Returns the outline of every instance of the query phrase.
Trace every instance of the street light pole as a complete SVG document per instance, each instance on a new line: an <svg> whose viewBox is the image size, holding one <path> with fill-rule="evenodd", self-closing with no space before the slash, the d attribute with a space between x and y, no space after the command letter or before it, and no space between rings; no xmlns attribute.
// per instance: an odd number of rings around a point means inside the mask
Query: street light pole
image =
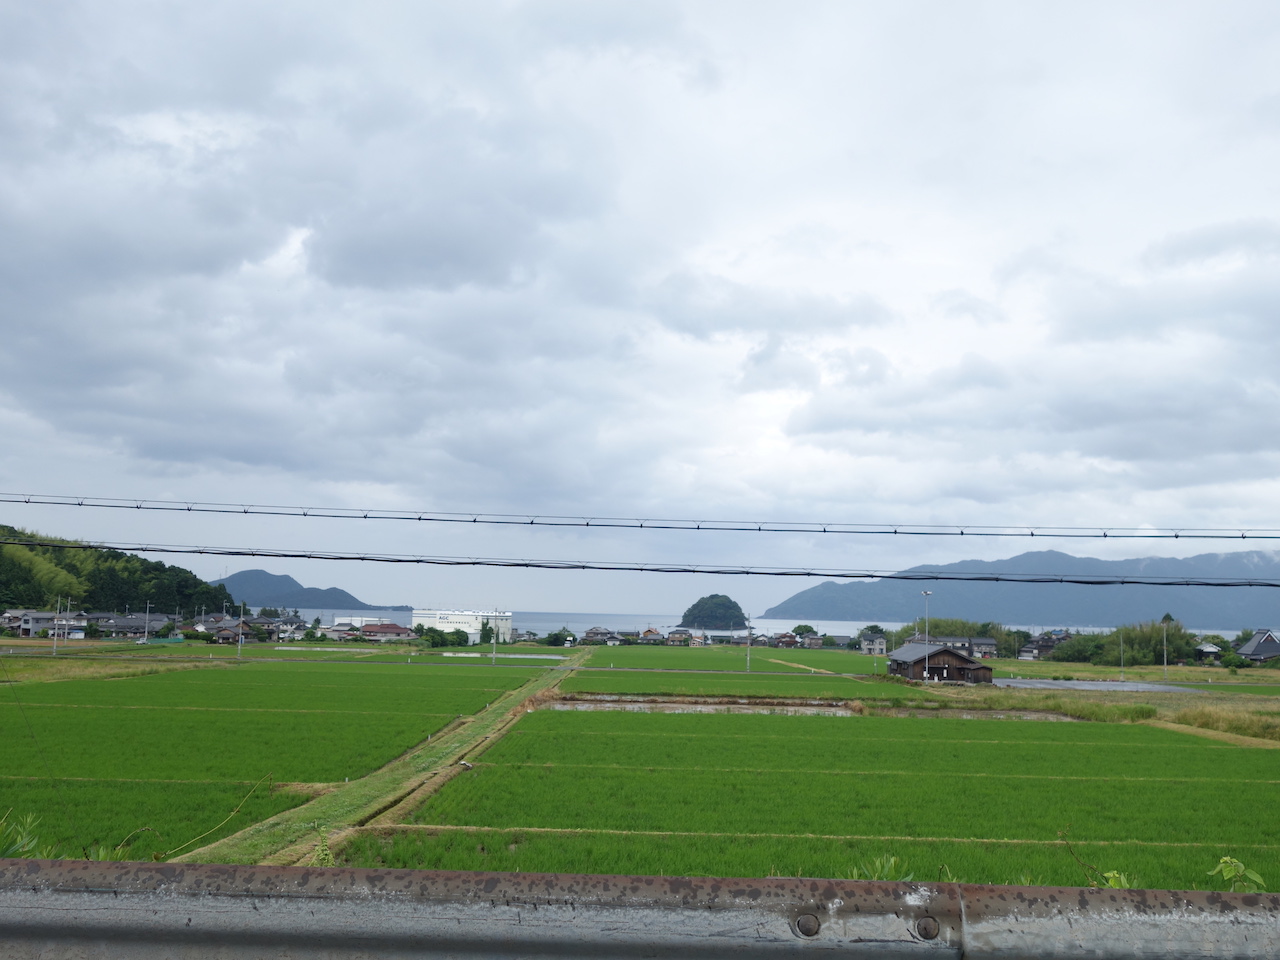
<svg viewBox="0 0 1280 960"><path fill-rule="evenodd" d="M1167 667L1167 621L1162 622L1163 632L1163 674L1164 680L1168 680Z"/></svg>
<svg viewBox="0 0 1280 960"><path fill-rule="evenodd" d="M925 667L925 671L924 680L929 680L929 653L928 649L929 641L929 615L928 611L929 601L932 591L921 591L924 598L925 608L925 631L924 640L926 648Z"/></svg>

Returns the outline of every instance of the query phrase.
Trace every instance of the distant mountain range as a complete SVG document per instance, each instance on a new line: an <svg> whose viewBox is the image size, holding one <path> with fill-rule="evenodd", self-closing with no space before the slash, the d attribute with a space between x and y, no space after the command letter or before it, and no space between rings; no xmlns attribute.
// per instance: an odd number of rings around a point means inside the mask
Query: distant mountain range
<svg viewBox="0 0 1280 960"><path fill-rule="evenodd" d="M289 575L274 575L262 569L242 571L210 583L224 586L236 600L253 607L268 607L296 609L359 610L386 609L409 611L413 608L408 605L385 606L381 607L363 602L344 590L334 587L324 589L303 586Z"/></svg>
<svg viewBox="0 0 1280 960"><path fill-rule="evenodd" d="M865 582L825 582L799 593L764 612L763 618L910 622L925 613L921 590L931 589L929 615L1042 627L1106 627L1160 618L1167 612L1192 628L1237 629L1280 626L1280 588L1061 584L900 580L881 580ZM1280 579L1280 552L1250 551L1200 555L1184 559L1156 557L1116 561L1074 556L1056 551L1038 551L996 561L969 560L950 564L912 567L903 572L992 573L1114 577L1131 576L1190 578Z"/></svg>

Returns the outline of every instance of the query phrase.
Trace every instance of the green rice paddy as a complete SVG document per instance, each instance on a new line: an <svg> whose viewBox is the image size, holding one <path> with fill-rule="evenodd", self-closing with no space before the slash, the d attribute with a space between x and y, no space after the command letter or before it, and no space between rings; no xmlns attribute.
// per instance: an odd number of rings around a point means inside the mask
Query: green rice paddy
<svg viewBox="0 0 1280 960"><path fill-rule="evenodd" d="M588 652L588 669L558 670L558 661L461 658L394 648L284 651L275 645L254 645L237 664L234 648L178 645L122 648L112 657L68 656L98 671L128 663L169 672L86 679L39 658L42 669L12 674L52 679L0 685L0 812L37 813L42 839L67 855L132 838L128 858L182 853L296 806L327 784L338 784L318 805L387 774L386 764L427 739L475 738L470 769L453 778L396 826L359 829L339 850L340 861L360 866L721 876L866 876L870 861L895 855L917 879L1080 885L1090 879L1064 845L1101 870L1118 870L1143 887L1208 888L1207 872L1223 854L1238 857L1275 887L1280 879L1280 826L1268 815L1280 786L1280 754L1140 724L960 719L935 707L1066 710L1056 697L1107 718L1135 700L1098 701L1099 694L922 688L871 678L872 658L840 650L752 648L749 674L743 647L598 647ZM536 710L503 730L499 716L458 724L534 677L555 677L562 693L852 701L917 709L924 717L648 713ZM1280 686L1258 682L1206 683L1188 667L1184 685L1265 708ZM1198 694L1162 694L1178 706ZM464 732L485 725L493 740ZM286 816L310 819L311 806Z"/></svg>
<svg viewBox="0 0 1280 960"><path fill-rule="evenodd" d="M1206 886L1204 874L1223 853L1250 859L1265 877L1280 870L1280 826L1228 812L1266 808L1280 786L1274 754L1139 725L865 717L854 718L544 712L527 715L467 773L456 778L419 810L413 820L429 829L363 838L346 853L351 862L460 868L483 859L492 870L509 861L523 870L758 875L850 876L860 860L895 854L930 878L939 865L972 882L1013 882L1027 876L1047 883L1082 884L1088 879L1060 842L1063 833L1104 870L1121 870L1148 886Z"/></svg>
<svg viewBox="0 0 1280 960"><path fill-rule="evenodd" d="M593 648L585 665L591 668L738 671L746 672L747 652L744 646L719 645L704 647L634 645L613 647L602 646ZM886 671L886 658L876 658L833 648L811 650L803 648L790 649L753 646L750 651L751 673L809 673L816 670L836 673L871 674L876 666L881 674Z"/></svg>
<svg viewBox="0 0 1280 960"><path fill-rule="evenodd" d="M272 790L271 783L353 781L391 760L462 715L471 714L540 671L498 668L381 664L301 663L246 663L235 667L189 670L118 679L0 685L0 812L39 814L42 841L57 844L68 856L94 844L116 845L139 828L128 855L137 859L163 852L216 826L229 815L258 780L266 780L234 818L210 835L207 842L304 801L302 792Z"/></svg>
<svg viewBox="0 0 1280 960"><path fill-rule="evenodd" d="M1280 697L1280 684L1218 683L1178 683L1177 686L1203 690L1219 694L1242 694L1258 696Z"/></svg>
<svg viewBox="0 0 1280 960"><path fill-rule="evenodd" d="M595 693L610 694L733 697L843 699L865 699L922 702L946 698L936 693L922 688L831 674L778 675L762 674L729 674L704 672L579 670L562 683L560 689L566 693Z"/></svg>

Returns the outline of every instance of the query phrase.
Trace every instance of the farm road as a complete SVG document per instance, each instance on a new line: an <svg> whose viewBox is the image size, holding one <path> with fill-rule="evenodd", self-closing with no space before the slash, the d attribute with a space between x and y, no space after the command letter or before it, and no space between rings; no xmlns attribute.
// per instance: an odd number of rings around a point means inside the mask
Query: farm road
<svg viewBox="0 0 1280 960"><path fill-rule="evenodd" d="M497 698L489 707L472 716L463 716L428 740L365 777L346 783L333 784L332 790L297 807L250 826L222 840L172 859L176 862L294 865L310 856L323 832L339 840L343 831L379 820L415 803L464 768L459 761L491 744L518 715L525 702L549 695L570 672L560 669L549 669L519 687Z"/></svg>

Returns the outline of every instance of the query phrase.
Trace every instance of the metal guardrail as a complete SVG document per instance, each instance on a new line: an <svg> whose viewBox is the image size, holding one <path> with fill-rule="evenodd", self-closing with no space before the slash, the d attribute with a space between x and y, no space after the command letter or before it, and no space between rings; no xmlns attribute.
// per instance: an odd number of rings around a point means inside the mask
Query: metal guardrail
<svg viewBox="0 0 1280 960"><path fill-rule="evenodd" d="M24 860L0 860L0 959L205 958L476 958L676 957L697 960L732 956L746 960L803 955L908 958L1255 958L1280 956L1280 895L1198 892L896 883L771 878L758 880L488 873Z"/></svg>

